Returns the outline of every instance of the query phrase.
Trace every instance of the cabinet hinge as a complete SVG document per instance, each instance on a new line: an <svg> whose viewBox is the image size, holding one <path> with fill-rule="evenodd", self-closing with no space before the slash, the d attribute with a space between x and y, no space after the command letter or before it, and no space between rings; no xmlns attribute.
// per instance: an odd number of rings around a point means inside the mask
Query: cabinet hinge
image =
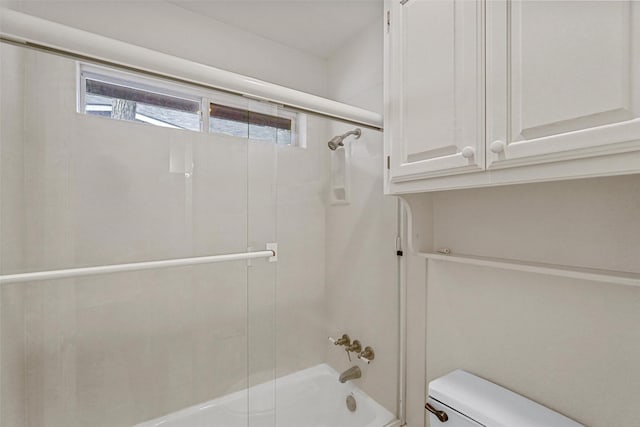
<svg viewBox="0 0 640 427"><path fill-rule="evenodd" d="M386 18L387 32L389 31L390 27L390 10L387 10L386 14Z"/></svg>
<svg viewBox="0 0 640 427"><path fill-rule="evenodd" d="M386 163L387 169L390 170L390 156L387 156Z"/></svg>

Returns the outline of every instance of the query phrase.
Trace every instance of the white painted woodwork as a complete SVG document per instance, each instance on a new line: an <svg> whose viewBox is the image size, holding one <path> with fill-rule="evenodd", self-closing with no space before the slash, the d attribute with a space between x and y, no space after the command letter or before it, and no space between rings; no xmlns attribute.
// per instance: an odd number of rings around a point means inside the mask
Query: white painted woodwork
<svg viewBox="0 0 640 427"><path fill-rule="evenodd" d="M481 1L441 1L411 0L403 5L398 2L389 3L390 15L388 58L390 65L386 74L388 94L391 98L388 137L393 139L390 148L390 178L393 183L428 177L474 172L484 169L482 51L483 6Z"/></svg>
<svg viewBox="0 0 640 427"><path fill-rule="evenodd" d="M386 42L386 76L385 145L390 158L385 192L395 194L638 173L640 167L640 3L632 1L530 1L510 0L451 2L410 0L404 4L388 1L391 19Z"/></svg>
<svg viewBox="0 0 640 427"><path fill-rule="evenodd" d="M637 82L640 62L640 3L628 1L496 1L487 3L487 106L487 141L492 144L487 156L487 168L500 168L640 150L640 87ZM494 150L493 141L505 141L504 151Z"/></svg>
<svg viewBox="0 0 640 427"><path fill-rule="evenodd" d="M398 183L388 182L385 190L387 194L401 194L483 187L564 180L569 179L623 175L631 174L640 172L640 150L636 151L576 159L528 165L524 165L517 167L494 169L482 172L420 179Z"/></svg>

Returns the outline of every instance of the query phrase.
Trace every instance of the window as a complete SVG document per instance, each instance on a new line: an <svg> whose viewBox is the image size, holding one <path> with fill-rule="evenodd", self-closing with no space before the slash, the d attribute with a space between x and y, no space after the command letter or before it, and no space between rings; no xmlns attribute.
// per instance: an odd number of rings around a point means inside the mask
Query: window
<svg viewBox="0 0 640 427"><path fill-rule="evenodd" d="M80 81L81 85L82 112L88 114L123 120L146 123L158 126L196 131L201 131L201 98L193 94L187 94L169 86L163 87L157 86L123 73L119 76L109 70L104 70L103 74L89 71L83 68Z"/></svg>
<svg viewBox="0 0 640 427"><path fill-rule="evenodd" d="M120 120L144 123L163 127L221 134L264 141L271 141L278 144L303 146L305 121L303 114L262 102L249 100L243 97L210 90L193 88L100 67L80 65L79 111L86 114ZM201 113L203 106L207 106L209 114L204 117Z"/></svg>
<svg viewBox="0 0 640 427"><path fill-rule="evenodd" d="M274 115L253 111L245 108L237 107L211 102L209 105L209 131L213 133L218 133L258 140L273 141L279 144L292 145L292 133L295 129L295 113L281 110L279 115Z"/></svg>

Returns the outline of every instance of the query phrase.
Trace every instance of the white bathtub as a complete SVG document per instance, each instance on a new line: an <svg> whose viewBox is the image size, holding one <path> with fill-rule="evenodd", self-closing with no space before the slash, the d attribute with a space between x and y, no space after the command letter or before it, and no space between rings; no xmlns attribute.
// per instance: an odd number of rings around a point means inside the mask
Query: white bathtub
<svg viewBox="0 0 640 427"><path fill-rule="evenodd" d="M394 425L395 416L350 382L343 384L338 383L338 373L328 365L322 364L279 378L274 382L264 383L239 392L234 393L139 424L135 427L339 427L380 427ZM357 408L355 412L350 412L345 405L346 397L351 394L356 398ZM247 415L247 405L251 406L251 413Z"/></svg>

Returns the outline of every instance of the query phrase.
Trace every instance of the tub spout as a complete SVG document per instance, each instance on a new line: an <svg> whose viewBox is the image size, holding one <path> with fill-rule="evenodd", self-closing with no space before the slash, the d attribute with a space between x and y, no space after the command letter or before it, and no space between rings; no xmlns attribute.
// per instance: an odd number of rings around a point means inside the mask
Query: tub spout
<svg viewBox="0 0 640 427"><path fill-rule="evenodd" d="M344 383L348 381L360 378L362 374L360 368L357 366L353 366L347 370L342 373L339 378L340 383Z"/></svg>

